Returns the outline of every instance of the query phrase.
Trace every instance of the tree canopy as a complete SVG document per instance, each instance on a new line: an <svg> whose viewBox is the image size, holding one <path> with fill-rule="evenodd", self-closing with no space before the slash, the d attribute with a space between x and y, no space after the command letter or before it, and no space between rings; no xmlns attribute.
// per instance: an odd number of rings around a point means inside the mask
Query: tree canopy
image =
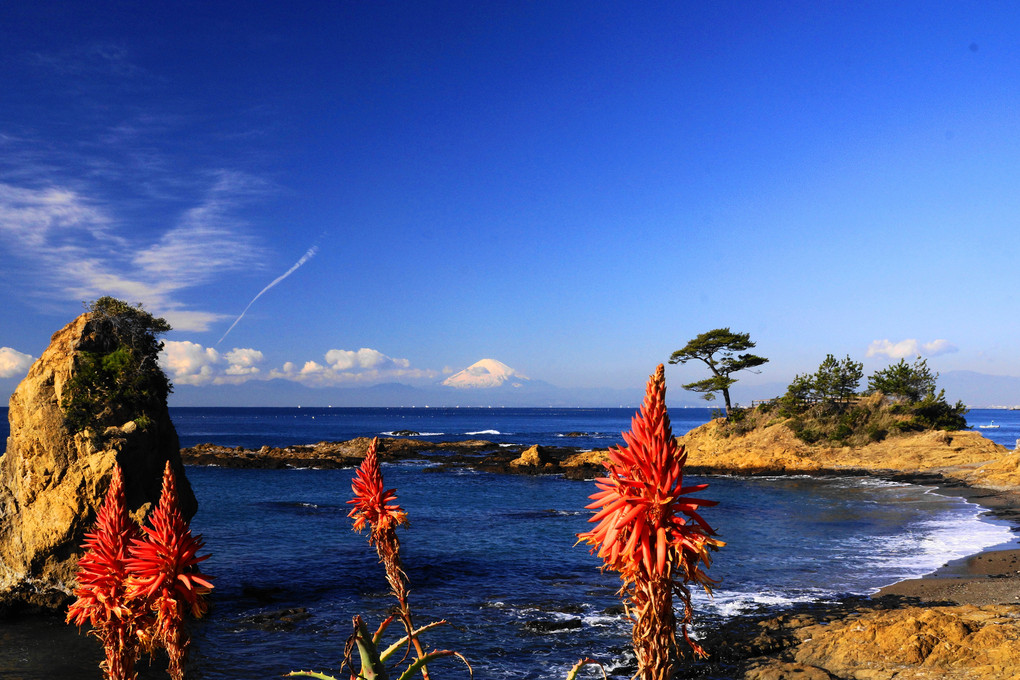
<svg viewBox="0 0 1020 680"><path fill-rule="evenodd" d="M840 361L829 353L814 374L796 375L784 396L760 407L764 423L776 416L788 418L788 426L806 443L827 442L862 444L880 440L892 432L905 432L932 429L956 430L966 428L966 406L961 402L951 405L945 399L945 391L936 389L936 375L919 356L912 366L903 360L896 364L875 372L868 380L869 389L865 395L858 394L858 387L863 375L863 364L848 357ZM750 422L742 427L748 428L754 426Z"/></svg>
<svg viewBox="0 0 1020 680"><path fill-rule="evenodd" d="M813 387L815 399L828 400L838 403L846 403L856 394L863 375L863 363L853 361L848 355L843 361L837 360L832 354L828 354L813 377Z"/></svg>
<svg viewBox="0 0 1020 680"><path fill-rule="evenodd" d="M927 361L918 356L912 365L902 359L897 363L875 372L868 381L869 392L881 392L889 396L901 397L911 403L921 401L925 396L935 393L938 374L933 374L927 365Z"/></svg>
<svg viewBox="0 0 1020 680"><path fill-rule="evenodd" d="M701 361L708 367L712 374L709 378L682 385L683 389L703 393L705 400L712 400L719 391L723 394L727 415L732 408L729 389L737 380L731 377L733 373L758 367L768 362L767 358L747 353L739 354L755 347L748 333L734 333L728 328L718 328L698 335L679 350L673 352L669 360L669 364L685 364L691 360Z"/></svg>
<svg viewBox="0 0 1020 680"><path fill-rule="evenodd" d="M68 383L61 405L68 428L73 432L80 432L90 427L96 436L104 425L121 425L127 420L134 420L144 426L165 402L173 387L158 363L158 355L164 346L157 336L172 329L167 321L145 311L140 304L134 306L113 297L105 296L86 304L91 329L89 339L80 352L74 373Z"/></svg>

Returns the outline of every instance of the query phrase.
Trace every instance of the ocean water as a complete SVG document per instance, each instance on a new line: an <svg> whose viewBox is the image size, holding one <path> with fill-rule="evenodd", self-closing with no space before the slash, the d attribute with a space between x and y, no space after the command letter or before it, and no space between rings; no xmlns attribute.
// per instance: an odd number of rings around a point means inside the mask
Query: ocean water
<svg viewBox="0 0 1020 680"><path fill-rule="evenodd" d="M464 652L479 678L560 678L575 660L590 656L618 670L628 654L629 628L614 611L619 583L615 574L599 572L599 561L575 541L591 514L583 509L595 485L553 476L505 476L400 463L383 465L387 486L395 487L412 524L399 532L417 622L445 619L452 624L426 636L428 645ZM353 534L346 513L353 470L244 470L189 467L188 476L201 504L192 529L204 536L211 557L204 565L217 584L211 615L193 626L192 678L252 679L277 677L290 670L311 668L337 674L352 615L361 613L373 627L392 605L379 564L364 535ZM949 560L1013 541L1008 524L983 518L979 507L917 486L857 478L712 478L703 496L721 501L704 515L728 544L716 554L710 573L720 580L713 597L695 595L695 634L734 614L783 608L791 603L867 593L899 580L928 573ZM628 428L632 410L430 409L233 409L174 409L172 414L184 445L208 441L231 445L294 444L411 429L429 438L461 439L475 436L505 443L558 443L591 447L619 443L618 431ZM57 676L73 680L98 677L86 640L69 628L45 622L0 623L0 677L25 680ZM673 409L674 430L680 433L708 419L708 409ZM1002 427L982 433L1002 436L1020 425L1008 412L978 413ZM288 625L265 627L281 609L302 608L301 618ZM442 677L469 677L458 661L443 661ZM569 432L585 432L585 437L562 437Z"/></svg>
<svg viewBox="0 0 1020 680"><path fill-rule="evenodd" d="M397 431L417 431L421 439L432 441L456 441L471 438L485 439L497 443L515 443L603 448L621 442L620 433L629 428L636 408L588 408L566 409L527 408L207 408L177 407L169 409L183 447L211 443L252 448L344 440L360 436L390 436ZM967 414L967 424L991 440L1013 450L1020 439L1020 411L997 409L974 409ZM709 421L715 408L672 408L670 412L674 432L679 435ZM5 450L9 427L6 407L0 407L0 454ZM574 433L583 433L581 437L567 436ZM998 425L993 429L982 429L988 425Z"/></svg>
<svg viewBox="0 0 1020 680"><path fill-rule="evenodd" d="M395 432L417 432L416 438L433 442L483 439L499 444L533 444L590 448L605 448L621 441L620 432L629 429L635 409L614 408L584 409L491 408L172 408L171 413L183 447L207 442L232 446L258 447L346 440L360 436L393 436ZM670 413L676 433L682 433L709 421L713 408L673 409Z"/></svg>

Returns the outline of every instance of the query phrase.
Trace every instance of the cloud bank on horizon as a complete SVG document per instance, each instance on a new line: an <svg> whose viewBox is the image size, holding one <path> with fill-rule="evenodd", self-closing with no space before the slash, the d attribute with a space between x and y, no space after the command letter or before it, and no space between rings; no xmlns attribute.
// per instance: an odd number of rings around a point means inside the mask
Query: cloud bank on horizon
<svg viewBox="0 0 1020 680"><path fill-rule="evenodd" d="M377 382L399 380L432 380L440 374L433 370L412 368L408 359L390 357L375 349L363 348L356 350L331 349L323 355L324 363L308 360L299 365L288 360L277 368L266 367L263 352L250 348L235 348L227 353L189 341L166 341L164 349L160 356L160 364L174 383L194 386L209 385L237 385L253 380L283 379L314 387L329 387L373 384Z"/></svg>
<svg viewBox="0 0 1020 680"><path fill-rule="evenodd" d="M314 387L329 387L373 384L386 381L416 381L433 380L454 370L446 366L442 371L413 367L408 359L391 357L375 349L363 348L356 350L330 349L322 355L323 363L312 360L302 362L286 361L276 367L267 367L264 352L253 348L235 348L225 352L190 341L171 341L167 340L160 356L160 364L174 383L185 385L239 385L252 380L283 379ZM918 356L933 357L960 351L945 338L922 343L915 339L907 339L896 342L884 339L872 341L866 352L866 358L884 357L890 360L906 359ZM0 378L21 378L26 374L34 359L31 355L3 346L0 350ZM447 377L445 384L452 384Z"/></svg>

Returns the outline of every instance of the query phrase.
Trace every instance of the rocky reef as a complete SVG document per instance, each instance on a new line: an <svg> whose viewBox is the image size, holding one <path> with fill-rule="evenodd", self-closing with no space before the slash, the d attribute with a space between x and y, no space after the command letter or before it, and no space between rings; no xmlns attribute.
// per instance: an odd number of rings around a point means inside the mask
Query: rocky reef
<svg viewBox="0 0 1020 680"><path fill-rule="evenodd" d="M85 532L89 529L111 478L113 466L118 463L123 468L128 506L138 521L158 502L162 471L168 459L176 469L182 509L190 518L198 506L184 473L176 431L167 412L165 397L146 408L146 417L139 422L118 409L111 409L95 422L95 428L76 433L67 428L63 406L71 382L88 352L95 356L110 350L109 324L93 313L85 313L57 332L11 397L9 410L10 432L5 453L0 458L0 613L24 608L53 609L64 604L75 587L74 576Z"/></svg>

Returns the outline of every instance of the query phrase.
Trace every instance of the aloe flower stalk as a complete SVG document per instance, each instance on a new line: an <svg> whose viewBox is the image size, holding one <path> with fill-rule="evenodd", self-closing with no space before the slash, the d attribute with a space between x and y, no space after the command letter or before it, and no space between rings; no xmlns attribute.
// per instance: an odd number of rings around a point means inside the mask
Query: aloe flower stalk
<svg viewBox="0 0 1020 680"><path fill-rule="evenodd" d="M133 680L136 676L134 665L141 653L137 632L143 624L141 606L129 598L125 588L128 575L126 564L127 552L130 541L138 537L138 528L128 516L121 470L115 464L111 481L97 516L94 530L86 535L83 547L87 550L78 563L78 586L75 590L76 601L69 607L66 620L80 626L90 623L92 631L103 643L105 656L102 666L107 680Z"/></svg>
<svg viewBox="0 0 1020 680"><path fill-rule="evenodd" d="M639 669L637 677L643 680L667 680L675 675L680 657L673 594L679 598L681 611L679 625L684 638L696 654L704 657L705 651L688 636L688 625L693 621L689 583L701 584L709 593L714 582L704 571L710 564L709 550L716 550L725 544L714 537L715 532L701 516L698 509L718 502L686 496L707 488L707 483L683 487L683 471L687 454L675 441L665 403L664 367L660 364L648 382L645 399L632 421L631 431L622 433L627 446L610 448L606 477L595 479L599 491L590 497L593 502L586 507L597 512L588 521L597 524L592 530L578 534L579 542L587 542L603 561L603 568L619 572L622 583L620 594L634 623L632 638Z"/></svg>
<svg viewBox="0 0 1020 680"><path fill-rule="evenodd" d="M380 560L384 566L387 581L399 604L400 616L408 633L408 637L419 659L426 656L415 633L408 602L408 579L402 567L399 551L400 547L396 527L408 524L407 515L396 502L396 489L385 489L377 454L378 438L373 438L362 463L352 480L353 498L346 503L354 505L348 516L354 519L353 530L360 532L367 526L370 530L369 543L375 547ZM422 676L428 680L427 668L422 667Z"/></svg>
<svg viewBox="0 0 1020 680"><path fill-rule="evenodd" d="M190 641L185 625L185 614L189 613L199 619L208 609L204 598L213 588L208 576L199 572L197 564L210 556L197 556L204 544L200 536L193 536L187 523L180 511L174 474L168 461L164 472L161 496L157 507L150 517L150 526L142 527L143 537L132 540L127 565L130 575L128 586L129 595L146 601L155 618L149 634L143 641L149 647L161 646L167 650L169 661L168 673L175 680L184 679L184 666Z"/></svg>

